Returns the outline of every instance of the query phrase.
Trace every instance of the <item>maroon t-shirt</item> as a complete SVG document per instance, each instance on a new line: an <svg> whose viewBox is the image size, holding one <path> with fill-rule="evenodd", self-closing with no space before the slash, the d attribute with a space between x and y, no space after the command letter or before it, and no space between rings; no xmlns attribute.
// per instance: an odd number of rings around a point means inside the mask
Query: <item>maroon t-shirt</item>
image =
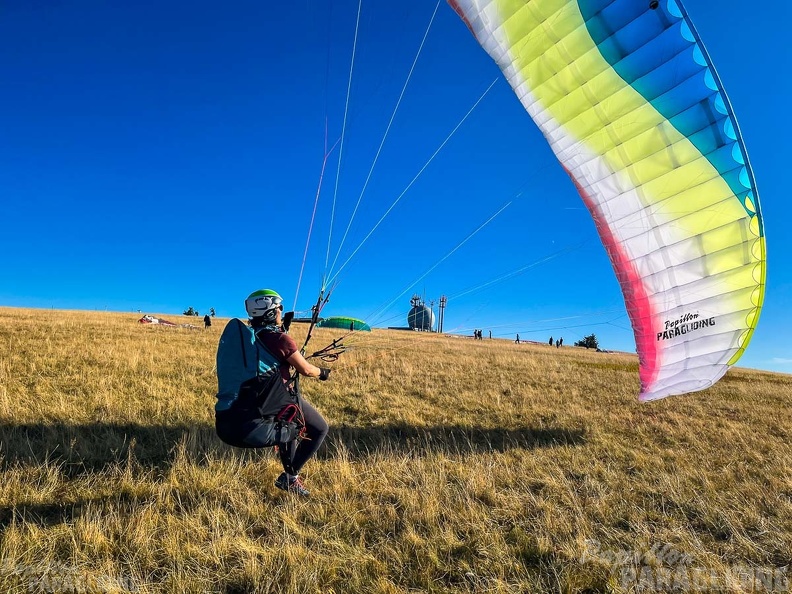
<svg viewBox="0 0 792 594"><path fill-rule="evenodd" d="M256 336L261 342L281 363L280 371L284 382L290 381L290 365L287 360L292 354L299 350L295 342L288 334L281 332L275 332L259 331Z"/></svg>

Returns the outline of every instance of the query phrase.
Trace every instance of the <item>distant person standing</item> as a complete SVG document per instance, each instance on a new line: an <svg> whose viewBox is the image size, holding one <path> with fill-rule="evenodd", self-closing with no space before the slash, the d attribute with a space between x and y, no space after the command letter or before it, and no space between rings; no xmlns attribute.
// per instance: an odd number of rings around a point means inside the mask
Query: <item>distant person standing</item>
<svg viewBox="0 0 792 594"><path fill-rule="evenodd" d="M519 334L516 334L516 338L515 343L519 344L520 343L520 339Z"/></svg>
<svg viewBox="0 0 792 594"><path fill-rule="evenodd" d="M548 344L551 346L553 346L554 343L552 335L551 337L550 335L549 342Z"/></svg>
<svg viewBox="0 0 792 594"><path fill-rule="evenodd" d="M561 337L558 342L558 347L563 346L563 337Z"/></svg>
<svg viewBox="0 0 792 594"><path fill-rule="evenodd" d="M211 318L207 313L203 318L205 330L211 327Z"/></svg>
<svg viewBox="0 0 792 594"><path fill-rule="evenodd" d="M492 333L490 329L489 332L489 339L492 339Z"/></svg>

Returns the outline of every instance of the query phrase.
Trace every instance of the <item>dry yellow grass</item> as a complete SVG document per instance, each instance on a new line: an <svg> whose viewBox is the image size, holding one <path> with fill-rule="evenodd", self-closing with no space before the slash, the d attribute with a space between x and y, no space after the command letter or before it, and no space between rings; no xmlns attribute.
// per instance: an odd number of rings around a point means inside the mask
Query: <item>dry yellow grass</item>
<svg viewBox="0 0 792 594"><path fill-rule="evenodd" d="M340 358L330 382L303 380L303 391L332 424L326 445L304 471L312 498L299 500L273 488L280 466L272 452L238 452L219 443L213 431L214 355L223 320L216 320L211 331L145 327L131 314L0 309L0 592L374 592L617 592L644 589L759 591L789 589L783 569L792 558L792 376L734 369L709 392L638 405L637 361L634 356L377 330ZM312 345L321 347L336 335L321 329ZM297 325L293 332L300 339L307 328Z"/></svg>

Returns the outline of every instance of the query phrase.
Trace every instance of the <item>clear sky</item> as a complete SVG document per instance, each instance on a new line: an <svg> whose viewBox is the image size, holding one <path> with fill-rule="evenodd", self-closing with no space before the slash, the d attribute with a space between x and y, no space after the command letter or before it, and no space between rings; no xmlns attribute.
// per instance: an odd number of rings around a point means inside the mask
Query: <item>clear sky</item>
<svg viewBox="0 0 792 594"><path fill-rule="evenodd" d="M563 336L568 345L593 331L605 349L634 351L634 340L617 282L589 215L570 181L496 67L445 1L441 3L355 216L351 217L433 12L435 2L363 0L349 102L345 111L358 1L259 1L151 0L123 3L96 0L0 2L0 189L4 218L1 245L0 306L137 311L176 316L188 306L226 316L244 316L243 298L258 287L276 289L293 304L327 140L336 146L328 160L297 306L305 311L316 298L325 270L339 275L326 314L360 316L376 325L405 325L411 293L420 292L429 300L449 295L445 329L464 334L480 327L498 337L540 340ZM792 372L792 232L792 202L786 192L792 129L788 115L790 46L786 30L792 11L788 3L690 0L684 2L714 62L736 112L758 184L768 244L768 280L765 309L741 366ZM492 90L464 118L494 80Z"/></svg>

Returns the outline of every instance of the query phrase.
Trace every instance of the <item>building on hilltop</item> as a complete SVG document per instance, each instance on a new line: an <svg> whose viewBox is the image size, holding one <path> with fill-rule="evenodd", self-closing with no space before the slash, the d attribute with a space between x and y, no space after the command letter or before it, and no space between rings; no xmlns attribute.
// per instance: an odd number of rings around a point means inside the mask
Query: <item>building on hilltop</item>
<svg viewBox="0 0 792 594"><path fill-rule="evenodd" d="M408 326L413 330L434 332L435 317L431 306L427 306L422 298L417 294L412 297L410 302L412 307L407 317Z"/></svg>

